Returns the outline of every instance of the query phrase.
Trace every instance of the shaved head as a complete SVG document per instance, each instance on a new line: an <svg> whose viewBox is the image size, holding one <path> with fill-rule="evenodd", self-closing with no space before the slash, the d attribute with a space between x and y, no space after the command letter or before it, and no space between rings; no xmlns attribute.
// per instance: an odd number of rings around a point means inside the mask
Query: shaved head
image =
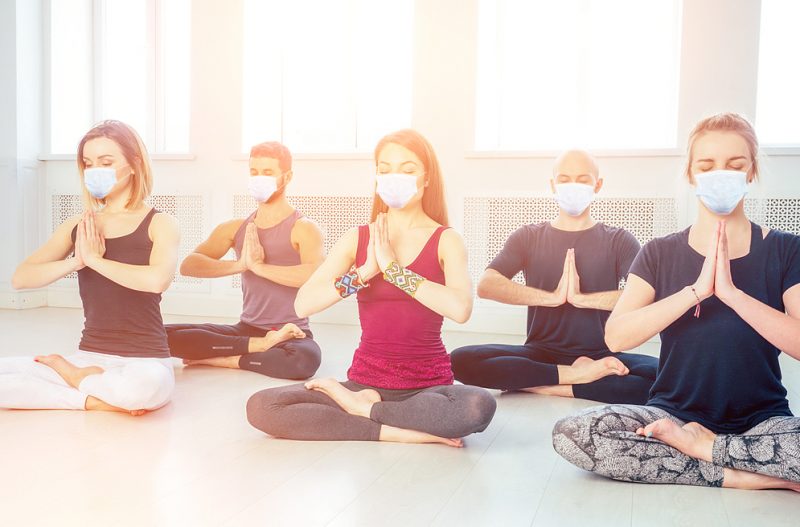
<svg viewBox="0 0 800 527"><path fill-rule="evenodd" d="M559 155L556 159L553 169L553 176L555 180L560 175L574 177L584 175L590 175L597 179L599 178L599 169L595 159L587 152L582 150L567 150Z"/></svg>

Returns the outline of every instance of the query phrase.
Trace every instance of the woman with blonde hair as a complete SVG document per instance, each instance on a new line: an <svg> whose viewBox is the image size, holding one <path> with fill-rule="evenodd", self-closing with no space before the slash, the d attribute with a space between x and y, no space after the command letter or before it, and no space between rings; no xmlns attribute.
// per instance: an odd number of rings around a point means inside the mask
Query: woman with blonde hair
<svg viewBox="0 0 800 527"><path fill-rule="evenodd" d="M747 218L742 201L748 187L758 176L758 142L750 122L736 114L720 114L700 121L690 135L686 175L700 201L696 221L686 230L650 241L633 262L626 288L606 324L606 342L613 351L629 350L660 333L661 351L658 372L646 406L616 405L591 408L559 421L552 432L556 452L577 466L614 479L637 482L683 484L751 489L784 488L800 491L800 418L792 417L781 380L780 352L800 360L800 237L756 225Z"/></svg>
<svg viewBox="0 0 800 527"><path fill-rule="evenodd" d="M25 357L0 358L0 408L100 410L121 411L137 415L159 408L168 402L174 387L174 376L159 306L162 292L170 285L176 269L179 235L176 219L149 206L143 200L150 194L153 181L147 152L137 132L120 121L104 121L93 127L79 142L77 162L86 204L86 211L62 223L47 242L20 264L11 281L16 289L43 287L76 271L86 321L78 349L66 355L54 354Z"/></svg>
<svg viewBox="0 0 800 527"><path fill-rule="evenodd" d="M324 262L299 290L294 307L300 317L316 313L352 294L357 295L362 335L344 384L332 379L313 380L306 383L264 390L253 395L247 403L247 416L253 426L271 435L282 438L308 440L375 440L419 443L436 442L460 448L462 437L486 429L497 406L491 394L480 387L454 386L450 360L440 337L443 316L462 324L469 318L472 307L472 293L464 244L457 232L449 229L441 173L431 145L415 130L402 130L385 136L375 148L376 188L370 225L354 228L341 238Z"/></svg>

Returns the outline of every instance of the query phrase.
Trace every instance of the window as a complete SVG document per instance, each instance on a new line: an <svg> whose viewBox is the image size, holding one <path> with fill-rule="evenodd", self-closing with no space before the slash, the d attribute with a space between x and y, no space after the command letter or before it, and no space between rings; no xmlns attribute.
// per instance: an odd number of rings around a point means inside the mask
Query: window
<svg viewBox="0 0 800 527"><path fill-rule="evenodd" d="M797 30L797 21L800 17L800 4L795 0L761 0L761 10L756 122L759 138L762 144L783 145L800 145L800 129L797 124L800 119L800 71L793 65L800 50L800 34Z"/></svg>
<svg viewBox="0 0 800 527"><path fill-rule="evenodd" d="M189 60L190 0L51 0L49 4L49 49L50 153L74 153L80 139L93 123L105 119L118 119L131 125L139 132L151 152L187 152L189 145Z"/></svg>
<svg viewBox="0 0 800 527"><path fill-rule="evenodd" d="M346 152L371 150L379 138L393 130L409 126L411 121L413 0L244 0L242 146L246 153L253 144L268 140L281 140L294 152Z"/></svg>
<svg viewBox="0 0 800 527"><path fill-rule="evenodd" d="M678 78L680 51L680 0L560 0L479 0L478 66L475 141L477 150L551 150L574 146L599 149L675 148L676 144Z"/></svg>

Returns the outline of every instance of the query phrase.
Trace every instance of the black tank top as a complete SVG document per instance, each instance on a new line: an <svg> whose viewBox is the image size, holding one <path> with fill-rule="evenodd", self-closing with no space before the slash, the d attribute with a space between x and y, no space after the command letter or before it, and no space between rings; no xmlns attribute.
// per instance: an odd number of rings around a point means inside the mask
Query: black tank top
<svg viewBox="0 0 800 527"><path fill-rule="evenodd" d="M160 309L161 294L133 290L116 283L87 267L78 271L79 290L83 305L85 322L79 349L87 351L130 357L145 357L168 358L170 354ZM105 240L106 251L103 258L133 265L148 265L153 244L148 235L148 228L157 210L152 209L133 232L127 235ZM72 232L73 244L76 236L77 225Z"/></svg>

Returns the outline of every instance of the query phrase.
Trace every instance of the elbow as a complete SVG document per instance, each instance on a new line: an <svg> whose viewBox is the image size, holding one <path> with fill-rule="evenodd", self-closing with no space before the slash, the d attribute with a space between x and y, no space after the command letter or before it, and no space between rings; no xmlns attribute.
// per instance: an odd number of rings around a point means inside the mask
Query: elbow
<svg viewBox="0 0 800 527"><path fill-rule="evenodd" d="M312 314L303 297L302 290L302 286L298 291L294 304L294 308L296 315L300 318L306 318Z"/></svg>
<svg viewBox="0 0 800 527"><path fill-rule="evenodd" d="M490 289L484 280L482 280L478 283L476 292L478 297L484 299L489 298L489 293Z"/></svg>
<svg viewBox="0 0 800 527"><path fill-rule="evenodd" d="M459 324L463 324L467 322L471 317L473 305L472 299L470 298L465 301L460 303L459 308L454 312L452 317L450 317L453 321Z"/></svg>
<svg viewBox="0 0 800 527"><path fill-rule="evenodd" d="M148 292L159 294L165 293L172 283L174 279L174 274L169 276L155 281L150 287Z"/></svg>
<svg viewBox="0 0 800 527"><path fill-rule="evenodd" d="M11 279L11 285L13 289L18 290L22 289L26 287L25 283L22 278L19 274L18 272L15 272Z"/></svg>
<svg viewBox="0 0 800 527"><path fill-rule="evenodd" d="M612 353L618 353L626 350L622 336L616 325L609 320L605 329L604 340L607 347Z"/></svg>

